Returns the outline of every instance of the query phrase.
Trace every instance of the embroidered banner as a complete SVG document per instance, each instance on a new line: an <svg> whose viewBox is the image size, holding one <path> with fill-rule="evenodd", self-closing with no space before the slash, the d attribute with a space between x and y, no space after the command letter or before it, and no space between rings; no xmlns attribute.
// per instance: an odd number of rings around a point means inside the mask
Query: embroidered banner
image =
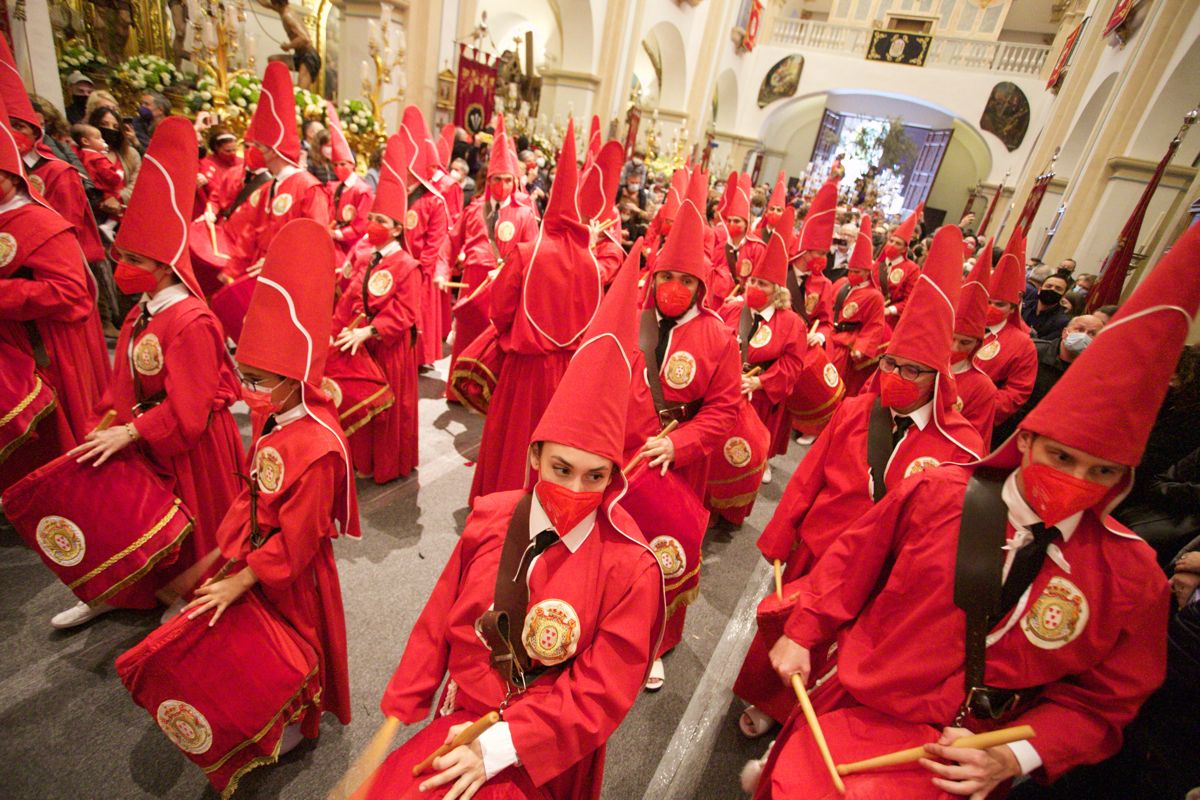
<svg viewBox="0 0 1200 800"><path fill-rule="evenodd" d="M1049 76L1046 86L1048 90L1057 92L1062 79L1065 75L1072 54L1088 18L1084 18L1080 23L1068 36L1064 44L1057 63Z"/></svg>
<svg viewBox="0 0 1200 800"><path fill-rule="evenodd" d="M924 34L881 29L875 29L865 57L869 60L875 60L917 66L924 66L932 37Z"/></svg>
<svg viewBox="0 0 1200 800"><path fill-rule="evenodd" d="M487 126L493 114L497 73L494 58L472 48L472 54L468 55L466 45L460 45L454 116L455 125L464 128L473 135Z"/></svg>

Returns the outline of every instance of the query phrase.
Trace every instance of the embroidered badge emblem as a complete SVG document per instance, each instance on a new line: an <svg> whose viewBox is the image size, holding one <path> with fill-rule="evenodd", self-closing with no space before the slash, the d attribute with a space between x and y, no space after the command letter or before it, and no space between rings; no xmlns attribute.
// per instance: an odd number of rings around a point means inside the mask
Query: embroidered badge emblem
<svg viewBox="0 0 1200 800"><path fill-rule="evenodd" d="M34 175L28 175L29 182L34 190L39 194L44 194L45 186L44 182L40 176Z"/></svg>
<svg viewBox="0 0 1200 800"><path fill-rule="evenodd" d="M343 401L343 393L338 384L332 379L328 377L323 377L321 383L321 390L330 397L336 407L340 408Z"/></svg>
<svg viewBox="0 0 1200 800"><path fill-rule="evenodd" d="M670 580L677 578L683 575L687 567L686 555L681 544L674 538L666 535L662 535L655 538L648 544L657 557L665 579Z"/></svg>
<svg viewBox="0 0 1200 800"><path fill-rule="evenodd" d="M910 463L905 470L904 477L906 478L937 466L941 463L937 459L930 457L919 457Z"/></svg>
<svg viewBox="0 0 1200 800"><path fill-rule="evenodd" d="M819 294L815 293L808 293L805 298L805 310L806 314L812 314L816 307L819 301Z"/></svg>
<svg viewBox="0 0 1200 800"><path fill-rule="evenodd" d="M356 215L356 208L352 203L343 207L342 212L342 218L344 222L349 223L353 221Z"/></svg>
<svg viewBox="0 0 1200 800"><path fill-rule="evenodd" d="M828 362L824 367L822 371L823 381L831 388L836 388L841 379L835 366Z"/></svg>
<svg viewBox="0 0 1200 800"><path fill-rule="evenodd" d="M563 600L552 599L539 602L530 609L525 619L522 640L529 654L544 665L552 666L562 663L573 655L577 648L580 631L579 618L571 605Z"/></svg>
<svg viewBox="0 0 1200 800"><path fill-rule="evenodd" d="M680 351L672 354L667 361L664 372L664 377L669 386L676 389L686 388L692 382L696 369L696 361L690 353Z"/></svg>
<svg viewBox="0 0 1200 800"><path fill-rule="evenodd" d="M999 340L996 339L981 347L975 356L980 360L985 361L989 361L993 359L999 354L1001 347Z"/></svg>
<svg viewBox="0 0 1200 800"><path fill-rule="evenodd" d="M290 194L284 193L276 196L273 201L272 206L272 212L277 216L281 216L287 213L293 205L293 199Z"/></svg>
<svg viewBox="0 0 1200 800"><path fill-rule="evenodd" d="M762 348L767 346L771 340L772 336L772 329L764 323L759 326L749 343L751 347L758 348Z"/></svg>
<svg viewBox="0 0 1200 800"><path fill-rule="evenodd" d="M263 492L272 493L278 491L282 484L284 475L284 462L279 452L271 447L263 447L256 454L254 465L256 479L259 487Z"/></svg>
<svg viewBox="0 0 1200 800"><path fill-rule="evenodd" d="M1020 625L1028 640L1037 647L1050 650L1060 648L1079 636L1086 625L1089 615L1088 601L1078 587L1064 577L1055 576L1048 583L1041 594L1021 619Z"/></svg>
<svg viewBox="0 0 1200 800"><path fill-rule="evenodd" d="M859 307L857 303L853 301L846 303L843 307L841 317L844 319L852 318L856 313Z"/></svg>
<svg viewBox="0 0 1200 800"><path fill-rule="evenodd" d="M0 269L10 264L15 257L17 250L17 242L14 236L6 232L0 232Z"/></svg>
<svg viewBox="0 0 1200 800"><path fill-rule="evenodd" d="M159 706L156 713L157 724L174 744L185 752L195 755L203 754L209 750L213 741L212 729L204 715L191 705L181 700L165 700Z"/></svg>
<svg viewBox="0 0 1200 800"><path fill-rule="evenodd" d="M739 468L746 466L751 460L752 454L750 446L747 440L739 436L735 436L728 439L725 443L723 449L723 454L727 462L734 467Z"/></svg>
<svg viewBox="0 0 1200 800"><path fill-rule="evenodd" d="M381 297L387 294L392 288L394 281L393 276L386 270L381 270L373 273L368 282L368 291L372 296Z"/></svg>
<svg viewBox="0 0 1200 800"><path fill-rule="evenodd" d="M42 552L58 565L66 567L75 566L81 562L86 552L86 544L82 531L75 523L61 516L50 515L42 518L36 527L36 539Z"/></svg>
<svg viewBox="0 0 1200 800"><path fill-rule="evenodd" d="M739 275L743 278L748 277L751 273L754 265L750 259L743 259L740 263Z"/></svg>
<svg viewBox="0 0 1200 800"><path fill-rule="evenodd" d="M132 361L137 372L143 375L152 376L160 373L164 365L163 353L160 342L155 334L149 333L138 340L133 350Z"/></svg>
<svg viewBox="0 0 1200 800"><path fill-rule="evenodd" d="M506 220L499 223L496 229L496 236L499 241L504 242L509 242L515 234L515 225L510 221Z"/></svg>
<svg viewBox="0 0 1200 800"><path fill-rule="evenodd" d="M896 267L889 272L888 277L889 283L893 285L898 285L903 280L905 273L903 269L899 267Z"/></svg>
<svg viewBox="0 0 1200 800"><path fill-rule="evenodd" d="M405 219L405 225L406 229L410 230L416 227L418 223L418 216L415 210L411 209L407 211Z"/></svg>

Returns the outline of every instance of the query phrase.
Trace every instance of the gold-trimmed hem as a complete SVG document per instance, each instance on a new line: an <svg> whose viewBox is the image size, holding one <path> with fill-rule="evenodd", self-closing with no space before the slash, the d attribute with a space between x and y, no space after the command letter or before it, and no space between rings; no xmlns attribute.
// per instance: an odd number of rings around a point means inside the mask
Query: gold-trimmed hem
<svg viewBox="0 0 1200 800"><path fill-rule="evenodd" d="M486 416L492 393L485 381L480 378L476 373L464 370L455 370L450 376L448 383L449 388L457 400L471 411L482 416ZM482 403L477 403L474 398L467 399L454 385L459 379L464 379L479 386L481 391L480 396ZM494 381L496 380L488 368L479 365Z"/></svg>
<svg viewBox="0 0 1200 800"><path fill-rule="evenodd" d="M839 380L839 389L835 393L833 397L817 407L800 411L793 410L789 408L788 411L792 416L805 417L816 414L825 410L835 403L842 399L845 391L844 382Z"/></svg>
<svg viewBox="0 0 1200 800"><path fill-rule="evenodd" d="M751 468L747 471L729 479L709 480L708 485L712 486L723 485L727 485L741 481L763 471L766 462L766 458L764 461L756 467Z"/></svg>
<svg viewBox="0 0 1200 800"><path fill-rule="evenodd" d="M304 679L301 686L272 717L260 731L252 737L241 742L225 753L222 757L212 764L201 768L208 775L220 769L237 753L261 740L277 723L290 706L303 696L308 689L311 682L315 679L320 665L316 664ZM300 707L293 713L287 724L297 719L309 703L301 703ZM319 693L313 697L312 703L316 704L319 699ZM279 741L275 748L275 757L278 756ZM244 767L234 774L243 773ZM230 785L235 785L231 777Z"/></svg>
<svg viewBox="0 0 1200 800"><path fill-rule="evenodd" d="M53 395L48 405L36 414L34 416L24 431L2 448L0 448L0 463L2 463L23 444L28 440L35 427L47 416L57 408L57 400Z"/></svg>
<svg viewBox="0 0 1200 800"><path fill-rule="evenodd" d="M695 568L673 583L664 585L664 592L670 592L676 590L699 573L704 559L701 556L700 563Z"/></svg>
<svg viewBox="0 0 1200 800"><path fill-rule="evenodd" d="M740 507L749 503L757 497L757 489L756 491L736 496L732 498L722 499L709 498L708 502L712 507L720 509L723 508L735 508Z"/></svg>
<svg viewBox="0 0 1200 800"><path fill-rule="evenodd" d="M105 591L101 595L86 602L91 607L103 602L125 588L143 577L167 555L175 548L180 545L193 529L193 523L189 521L178 536L169 544L150 557L143 566Z"/></svg>
<svg viewBox="0 0 1200 800"><path fill-rule="evenodd" d="M348 417L389 391L391 391L391 387L385 383L382 388L345 411L339 414L339 421L343 421ZM394 403L394 396L391 402Z"/></svg>
<svg viewBox="0 0 1200 800"><path fill-rule="evenodd" d="M699 594L699 584L688 591L679 595L667 606L666 613L666 618L670 618L677 611L682 607L689 605L697 599Z"/></svg>
<svg viewBox="0 0 1200 800"><path fill-rule="evenodd" d="M395 402L394 396L392 399L375 409L351 426L343 428L343 433L347 438L359 430L371 421L382 412L392 407Z"/></svg>

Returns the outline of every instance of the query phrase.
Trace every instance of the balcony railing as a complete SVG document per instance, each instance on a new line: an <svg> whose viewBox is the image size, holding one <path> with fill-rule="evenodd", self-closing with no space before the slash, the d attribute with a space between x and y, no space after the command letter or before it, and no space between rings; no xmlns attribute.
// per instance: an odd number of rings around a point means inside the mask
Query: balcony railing
<svg viewBox="0 0 1200 800"><path fill-rule="evenodd" d="M1005 42L993 42L934 35L925 66L951 67L1038 77L1050 52L1050 46ZM779 46L828 51L865 57L872 29L811 20L778 19L774 23L769 44Z"/></svg>

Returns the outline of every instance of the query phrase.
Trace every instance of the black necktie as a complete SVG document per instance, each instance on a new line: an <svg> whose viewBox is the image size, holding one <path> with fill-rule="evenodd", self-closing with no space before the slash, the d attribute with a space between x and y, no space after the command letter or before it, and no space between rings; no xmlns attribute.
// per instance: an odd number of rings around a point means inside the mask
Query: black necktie
<svg viewBox="0 0 1200 800"><path fill-rule="evenodd" d="M749 331L747 344L752 341L756 333L760 326L764 321L763 315L756 313L752 314L753 319L751 327Z"/></svg>
<svg viewBox="0 0 1200 800"><path fill-rule="evenodd" d="M1043 565L1049 544L1060 535L1056 527L1048 527L1039 522L1029 526L1034 538L1016 552L1007 577L1002 588L1001 599L1001 607L994 621L998 621L1014 607L1024 592L1032 583Z"/></svg>
<svg viewBox="0 0 1200 800"><path fill-rule="evenodd" d="M914 421L911 417L898 415L894 417L893 423L894 427L892 435L892 449L894 450L909 428L913 425Z"/></svg>
<svg viewBox="0 0 1200 800"><path fill-rule="evenodd" d="M667 347L670 331L678 324L678 319L663 316L659 322L659 332L657 344L655 349L656 359L659 365L661 366Z"/></svg>
<svg viewBox="0 0 1200 800"><path fill-rule="evenodd" d="M547 528L536 535L531 545L526 549L518 566L514 581L524 579L533 560L550 546L560 539L554 528Z"/></svg>

